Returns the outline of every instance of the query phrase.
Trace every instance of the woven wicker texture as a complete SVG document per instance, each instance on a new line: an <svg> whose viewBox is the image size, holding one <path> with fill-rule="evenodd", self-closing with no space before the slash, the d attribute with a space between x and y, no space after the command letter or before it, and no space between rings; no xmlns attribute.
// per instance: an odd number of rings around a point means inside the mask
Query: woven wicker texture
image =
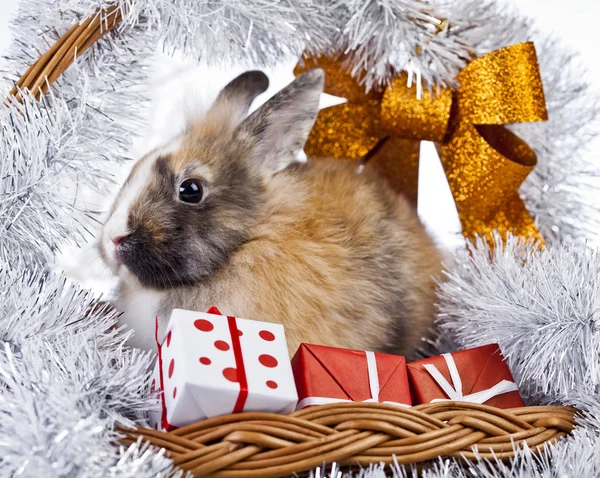
<svg viewBox="0 0 600 478"><path fill-rule="evenodd" d="M106 34L115 28L122 20L122 13L118 8L112 7L106 10L101 10L72 27L63 35L33 64L27 70L11 90L10 95L19 101L21 100L19 90L31 90L38 100L47 92L49 88L57 79L76 59L80 55Z"/></svg>
<svg viewBox="0 0 600 478"><path fill-rule="evenodd" d="M120 429L125 434L124 445L133 442L140 436L152 443L165 449L176 465L198 477L207 475L232 478L271 477L297 473L315 468L325 462L336 462L341 466L385 463L414 464L440 457L455 457L474 458L473 446L477 446L479 456L506 460L514 455L513 442L517 448L524 443L537 451L567 434L573 429L575 412L574 408L557 406L527 407L507 410L463 402L441 402L404 408L376 403L346 403L312 407L287 415L267 413L242 413L213 418L183 427L168 433L145 428L132 430Z"/></svg>

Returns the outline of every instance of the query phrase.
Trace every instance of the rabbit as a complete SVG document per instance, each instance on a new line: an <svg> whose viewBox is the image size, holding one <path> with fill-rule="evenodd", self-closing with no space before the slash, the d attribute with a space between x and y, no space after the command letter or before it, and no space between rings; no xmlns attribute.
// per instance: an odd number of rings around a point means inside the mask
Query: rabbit
<svg viewBox="0 0 600 478"><path fill-rule="evenodd" d="M301 75L248 116L252 101L269 87L268 77L260 71L247 71L226 85L201 120L193 121L179 137L138 160L116 198L101 232L99 252L120 280L114 304L123 314L120 320L135 330L130 345L155 351L155 316L159 323L159 341L163 337L173 308L203 311L215 306L226 315L284 324L290 355L304 342L351 349L368 350L406 355L414 352L434 320L436 279L441 270L441 254L421 223L413 207L367 167L359 174L355 163L309 157L305 163L297 161L317 116L324 80L323 70L315 69Z"/></svg>

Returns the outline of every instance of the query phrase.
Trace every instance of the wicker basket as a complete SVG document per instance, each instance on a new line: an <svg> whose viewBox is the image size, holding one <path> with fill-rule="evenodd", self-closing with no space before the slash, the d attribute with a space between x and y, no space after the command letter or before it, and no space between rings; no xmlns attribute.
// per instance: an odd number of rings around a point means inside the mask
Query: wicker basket
<svg viewBox="0 0 600 478"><path fill-rule="evenodd" d="M479 457L506 460L514 456L514 450L526 444L537 452L572 431L576 411L570 407L528 407L506 410L463 402L443 402L403 408L375 403L347 403L312 407L287 415L267 413L242 413L209 419L167 433L145 428L121 429L124 445L136 441L140 436L157 446L163 447L176 465L196 476L210 475L235 478L269 477L303 472L325 463L337 462L341 466L387 463L414 464L440 457L461 457L468 460L475 458L474 446ZM86 50L122 21L122 12L115 8L100 11L71 28L23 74L12 90L9 101L21 100L20 91L28 89L39 99L46 93L53 82Z"/></svg>
<svg viewBox="0 0 600 478"><path fill-rule="evenodd" d="M312 407L287 415L268 413L242 413L208 419L166 433L146 428L120 429L125 435L124 444L132 443L141 436L153 444L164 448L176 465L198 477L206 475L231 478L275 477L310 470L325 463L337 462L341 467L384 463L415 464L439 457L475 458L475 445L478 457L507 460L514 456L515 449L525 444L536 451L556 441L571 431L574 425L575 409L568 407L551 406L518 408L507 410L464 402L442 402L405 408L377 403L345 403Z"/></svg>
<svg viewBox="0 0 600 478"><path fill-rule="evenodd" d="M49 88L58 78L81 54L92 46L101 38L116 27L122 20L122 12L116 6L105 10L101 10L72 27L53 44L50 49L38 58L21 77L11 90L9 99L21 100L20 90L30 90L38 100L47 92Z"/></svg>

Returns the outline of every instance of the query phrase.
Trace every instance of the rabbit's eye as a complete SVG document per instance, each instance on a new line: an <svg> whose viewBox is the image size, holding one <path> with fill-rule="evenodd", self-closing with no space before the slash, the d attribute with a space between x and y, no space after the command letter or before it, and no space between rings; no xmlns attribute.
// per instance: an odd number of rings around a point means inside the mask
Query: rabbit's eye
<svg viewBox="0 0 600 478"><path fill-rule="evenodd" d="M179 197L181 201L189 203L198 203L202 200L203 194L203 189L201 184L199 180L195 179L185 179L179 187Z"/></svg>

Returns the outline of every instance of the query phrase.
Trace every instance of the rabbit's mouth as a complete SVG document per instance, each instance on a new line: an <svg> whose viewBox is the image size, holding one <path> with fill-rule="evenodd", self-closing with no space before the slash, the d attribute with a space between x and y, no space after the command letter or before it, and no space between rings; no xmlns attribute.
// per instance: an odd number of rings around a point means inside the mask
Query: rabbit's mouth
<svg viewBox="0 0 600 478"><path fill-rule="evenodd" d="M152 261L138 261L134 263L124 260L123 264L139 281L145 287L160 290L164 290L182 286L191 285L196 283L198 279L186 275L184 271L179 270L176 274L166 272L165 268L159 267L152 263Z"/></svg>
<svg viewBox="0 0 600 478"><path fill-rule="evenodd" d="M158 251L133 239L117 247L117 260L135 276L143 286L154 289L167 289L195 283L197 278L183 257L176 254L170 254L164 251Z"/></svg>
<svg viewBox="0 0 600 478"><path fill-rule="evenodd" d="M124 266L144 287L161 290L196 284L207 279L226 262L228 255L226 250L217 251L214 246L205 243L193 244L184 240L164 242L155 241L150 234L140 230L129 235L121 240L116 247L115 259L118 263L118 267Z"/></svg>

